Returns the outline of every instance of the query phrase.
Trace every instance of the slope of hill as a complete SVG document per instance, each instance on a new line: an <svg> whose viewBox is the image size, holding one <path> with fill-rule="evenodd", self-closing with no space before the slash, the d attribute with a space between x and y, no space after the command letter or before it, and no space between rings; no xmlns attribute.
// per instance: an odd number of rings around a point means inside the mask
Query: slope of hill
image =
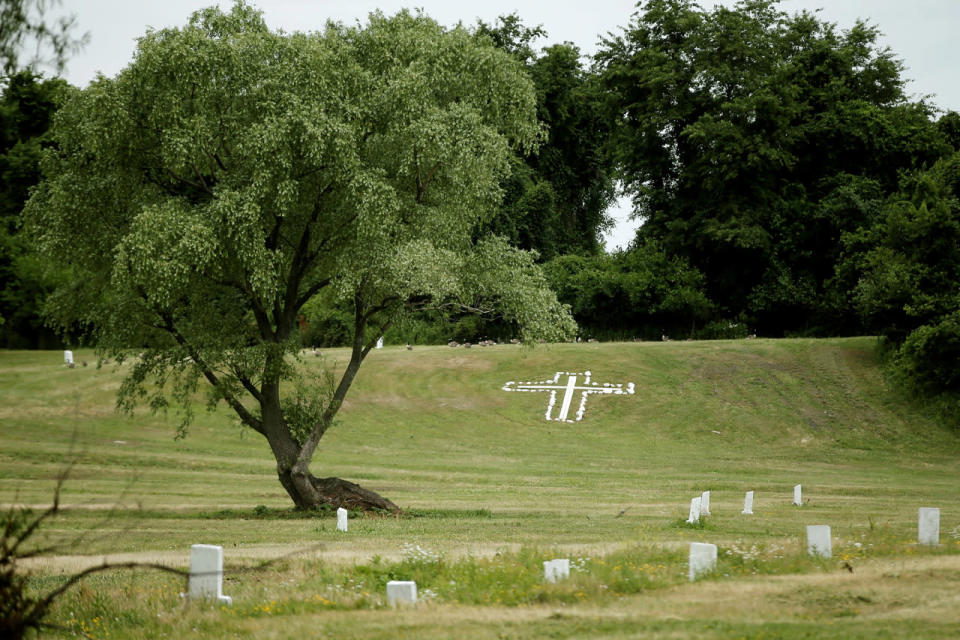
<svg viewBox="0 0 960 640"><path fill-rule="evenodd" d="M691 493L712 489L715 503L733 511L747 490L756 490L758 504L783 504L794 484L801 483L813 503L873 505L874 513L883 513L891 500L949 502L960 438L919 416L887 389L869 337L860 339L543 345L533 349L503 345L485 348L388 348L373 353L360 373L337 425L323 441L314 462L315 473L349 478L382 492L404 507L458 509L556 516L582 510L673 520L683 514ZM119 501L149 510L284 507L288 502L272 471L273 462L264 440L235 423L224 409L208 414L198 407L197 419L185 440L173 440L177 415L125 417L114 413L114 393L122 374L111 366L63 368L59 352L0 352L0 473L5 479L0 502L42 503L48 499L53 476L65 461L75 460L65 502L104 507ZM633 395L590 395L580 422L546 421L549 392L506 393L504 383L548 380L557 372L592 372L594 383L635 384ZM597 539L562 525L540 532L544 540ZM306 368L345 361L346 353L331 349L322 359L304 358ZM577 392L569 416L573 418L581 396ZM503 542L518 538L504 530Z"/></svg>

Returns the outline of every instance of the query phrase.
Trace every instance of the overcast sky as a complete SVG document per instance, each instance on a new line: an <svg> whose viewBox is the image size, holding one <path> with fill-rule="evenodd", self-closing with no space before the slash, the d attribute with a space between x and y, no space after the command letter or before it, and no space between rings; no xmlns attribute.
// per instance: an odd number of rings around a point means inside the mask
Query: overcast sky
<svg viewBox="0 0 960 640"><path fill-rule="evenodd" d="M543 25L548 35L541 45L565 41L574 42L586 55L595 52L599 38L628 24L637 3L626 0L591 0L539 2L532 0L486 0L483 4L450 0L414 0L410 2L394 0L259 0L251 3L263 10L268 26L288 31L320 29L328 18L349 23L365 19L368 13L378 8L389 15L404 7L419 8L442 24L474 24L478 18L491 23L500 15L517 12L526 25ZM960 110L960 89L955 70L957 55L953 39L960 24L960 2L951 0L781 0L781 6L789 12L821 9L820 17L848 29L859 17L879 27L883 35L880 43L890 47L906 66L905 77L909 79L908 91L915 96L930 96L933 103L944 109ZM62 9L76 14L79 33L90 32L90 41L83 51L72 56L65 74L70 83L84 88L99 72L112 77L131 61L136 39L148 29L183 25L195 9L215 4L228 8L233 0L65 0ZM619 224L607 238L607 249L625 246L632 238L636 224L627 220L628 206L625 202L611 212ZM715 1L701 0L703 6L712 6ZM722 4L733 5L734 0L722 0Z"/></svg>

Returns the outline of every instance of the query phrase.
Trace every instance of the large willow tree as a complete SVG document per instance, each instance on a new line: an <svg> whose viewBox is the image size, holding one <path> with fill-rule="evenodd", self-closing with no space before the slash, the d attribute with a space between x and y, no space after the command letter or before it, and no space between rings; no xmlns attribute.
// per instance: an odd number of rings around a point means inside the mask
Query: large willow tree
<svg viewBox="0 0 960 640"><path fill-rule="evenodd" d="M268 31L259 12L239 1L229 13L210 8L195 13L187 27L148 32L140 41L134 61L114 79L99 79L64 106L55 125L55 147L45 160L45 178L24 214L44 254L75 271L74 284L49 299L50 316L64 326L88 325L102 353L116 357L142 349L120 391L119 406L180 404L189 416L190 398L205 379L213 402L225 401L246 425L266 438L276 459L280 482L298 507L327 505L397 510L392 502L339 478L315 478L308 467L319 442L332 423L362 363L379 336L401 316L433 305L496 313L514 321L527 338L568 335L573 320L548 289L531 256L492 237L471 241L472 232L489 218L501 195L497 186L507 170L512 146L535 147L540 135L532 83L517 61L459 28L448 31L422 15L371 16L365 28L329 23L322 32L285 34ZM329 384L310 385L297 366L299 310L317 295L333 304L348 304L354 313L351 359Z"/></svg>

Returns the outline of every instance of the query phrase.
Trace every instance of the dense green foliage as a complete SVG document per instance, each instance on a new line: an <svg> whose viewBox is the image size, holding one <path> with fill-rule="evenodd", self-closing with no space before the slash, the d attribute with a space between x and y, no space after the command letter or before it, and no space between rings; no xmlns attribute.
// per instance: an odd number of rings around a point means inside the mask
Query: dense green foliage
<svg viewBox="0 0 960 640"><path fill-rule="evenodd" d="M322 33L290 35L268 31L259 12L239 1L228 14L212 8L195 13L187 28L152 31L139 41L135 61L114 79L101 78L69 101L58 114L53 136L57 146L44 158L44 178L23 214L45 260L74 269L79 276L47 299L49 315L63 326L85 322L103 352L122 359L132 347L145 347L121 392L121 406L130 408L147 396L155 409L177 400L186 410L200 379L210 383L212 402L225 400L246 426L267 437L276 459L281 482L300 507L338 499L322 493L307 469L318 442L332 423L359 368L381 334L397 321L424 308L449 308L501 315L527 338L564 339L573 329L572 320L550 291L531 254L512 248L496 237L473 234L492 215L513 148L531 149L540 135L533 87L519 62L460 28L446 30L424 16L403 12L392 18L373 13L366 28L329 24ZM328 303L350 309L351 360L332 393L292 411L301 395L281 391L281 385L300 386L289 359L299 352L298 322L304 305L323 292Z"/></svg>
<svg viewBox="0 0 960 640"><path fill-rule="evenodd" d="M520 248L536 250L543 260L566 254L593 255L600 253L602 233L611 225L606 211L614 196L613 176L608 159L602 151L609 129L603 118L601 93L596 77L585 69L578 48L569 43L547 46L538 56L531 43L547 34L539 28L531 29L524 26L517 15L502 16L495 25L477 24L477 38L489 40L524 64L536 88L538 120L546 127L546 137L536 153L520 153L513 157L510 174L504 183L505 197L498 213L487 228Z"/></svg>
<svg viewBox="0 0 960 640"><path fill-rule="evenodd" d="M926 165L950 149L933 120L931 106L906 100L901 65L889 51L877 48L878 29L860 22L844 31L806 12L788 16L773 0L746 0L731 8L719 6L707 11L688 0L650 0L621 35L607 40L597 57L598 69L611 96L609 118L615 126L612 149L626 188L643 223L640 235L660 241L668 253L685 257L707 276L707 294L724 315L746 314L769 336L789 331L842 332L859 330L847 291L834 278L843 234L871 224L870 210L857 206L864 191L887 194L896 188L899 171Z"/></svg>
<svg viewBox="0 0 960 640"><path fill-rule="evenodd" d="M571 255L558 257L545 265L548 276L560 299L569 304L581 329L583 340L592 337L606 339L660 339L664 336L689 337L696 335L696 329L710 317L712 305L703 293L703 275L682 259L669 256L651 242L612 255L584 256Z"/></svg>
<svg viewBox="0 0 960 640"><path fill-rule="evenodd" d="M42 148L49 140L48 131L53 115L68 93L68 85L62 79L43 79L25 70L7 78L0 96L0 346L8 348L51 348L59 345L56 335L43 326L40 316L42 301L52 288L53 277L40 258L28 245L25 236L20 233L20 213L28 197L29 191L40 179L39 162Z"/></svg>
<svg viewBox="0 0 960 640"><path fill-rule="evenodd" d="M950 414L956 420L960 390L960 227L960 152L937 163L929 170L905 176L898 192L885 203L876 224L846 238L852 261L861 276L855 289L855 303L871 327L890 341L896 367L911 387L925 394L953 393L953 400L943 397L951 407Z"/></svg>

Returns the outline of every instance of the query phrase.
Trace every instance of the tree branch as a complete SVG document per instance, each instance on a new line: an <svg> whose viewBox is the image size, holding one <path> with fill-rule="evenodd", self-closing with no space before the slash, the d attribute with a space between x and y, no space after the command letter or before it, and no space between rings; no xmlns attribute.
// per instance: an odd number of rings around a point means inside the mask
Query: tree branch
<svg viewBox="0 0 960 640"><path fill-rule="evenodd" d="M160 315L166 324L165 328L179 345L186 349L196 365L200 368L201 372L211 385L222 394L224 399L240 418L243 422L262 435L266 435L262 422L254 416L231 394L227 390L211 368L174 325L172 318L165 314Z"/></svg>
<svg viewBox="0 0 960 640"><path fill-rule="evenodd" d="M260 391L245 374L242 374L235 366L232 371L233 373L241 384L254 398L258 403L262 403L263 397Z"/></svg>
<svg viewBox="0 0 960 640"><path fill-rule="evenodd" d="M292 324L300 307L313 295L329 282L329 280L314 284L305 295L298 295L303 278L310 266L319 254L325 241L313 252L309 251L312 233L312 228L319 218L321 211L321 203L324 195L332 189L332 183L320 189L316 196L310 216L305 224L291 260L290 271L282 308L277 303L274 313L279 333L282 319L284 331L292 330Z"/></svg>
<svg viewBox="0 0 960 640"><path fill-rule="evenodd" d="M417 203L422 204L426 192L440 165L440 161L437 161L430 170L424 183L423 182L422 190L418 187Z"/></svg>
<svg viewBox="0 0 960 640"><path fill-rule="evenodd" d="M418 154L416 150L414 150L414 162L417 168L416 175L416 186L417 194L415 200L418 204L422 204L424 197L435 174L441 164L439 160L431 167L425 180L422 179L420 170Z"/></svg>
<svg viewBox="0 0 960 640"><path fill-rule="evenodd" d="M354 336L351 349L351 357L338 385L327 407L303 444L299 452L296 465L307 465L311 459L320 440L342 405L344 399L369 348L365 349L365 335L366 319L361 295L357 293L354 297Z"/></svg>
<svg viewBox="0 0 960 640"><path fill-rule="evenodd" d="M207 156L214 161L219 168L223 171L227 171L227 169L220 157L217 153L204 150Z"/></svg>
<svg viewBox="0 0 960 640"><path fill-rule="evenodd" d="M162 170L169 174L173 179L196 188L204 191L212 196L214 194L204 182L198 183L181 176L169 168L164 166Z"/></svg>
<svg viewBox="0 0 960 640"><path fill-rule="evenodd" d="M328 278L316 283L307 289L296 301L296 308L299 309L311 298L331 282L330 278Z"/></svg>

